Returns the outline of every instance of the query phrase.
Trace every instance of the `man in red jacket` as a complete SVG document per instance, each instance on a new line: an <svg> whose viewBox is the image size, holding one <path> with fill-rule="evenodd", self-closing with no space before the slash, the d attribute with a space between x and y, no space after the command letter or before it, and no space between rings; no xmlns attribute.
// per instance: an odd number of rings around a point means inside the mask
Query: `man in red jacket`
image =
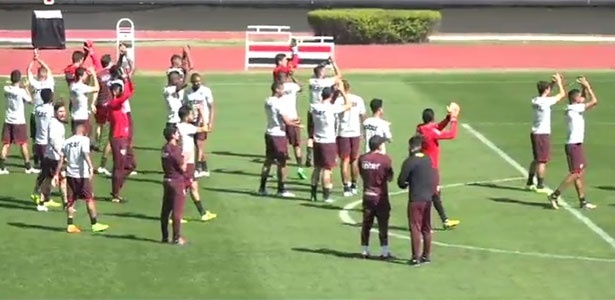
<svg viewBox="0 0 615 300"><path fill-rule="evenodd" d="M293 71L297 68L299 64L298 47L296 39L291 39L291 43L290 47L291 49L292 55L289 59L284 53L277 54L275 57L275 63L276 65L273 71L273 80L276 81L278 80L280 73L284 73L292 75Z"/></svg>
<svg viewBox="0 0 615 300"><path fill-rule="evenodd" d="M423 147L422 151L430 157L435 172L436 180L436 186L432 197L433 205L436 209L442 221L444 229L448 229L457 226L460 222L459 220L449 219L446 214L442 203L439 183L440 179L439 172L439 157L440 153L439 140L448 140L455 139L457 135L457 128L458 124L457 120L460 109L458 105L453 102L447 107L448 113L445 119L438 123L434 121L435 118L433 110L429 108L425 109L422 114L423 123L417 125L417 133L423 136ZM450 123L450 127L447 131L446 128Z"/></svg>
<svg viewBox="0 0 615 300"><path fill-rule="evenodd" d="M114 80L111 84L110 90L113 97L108 104L109 116L109 120L111 127L111 131L110 142L112 150L113 161L112 182L112 190L111 194L113 202L121 203L126 201L120 195L120 191L124 183L125 179L135 168L134 158L132 152L133 150L130 144L130 125L128 115L122 108L124 103L133 96L134 90L131 80L129 77L124 81L118 80Z"/></svg>

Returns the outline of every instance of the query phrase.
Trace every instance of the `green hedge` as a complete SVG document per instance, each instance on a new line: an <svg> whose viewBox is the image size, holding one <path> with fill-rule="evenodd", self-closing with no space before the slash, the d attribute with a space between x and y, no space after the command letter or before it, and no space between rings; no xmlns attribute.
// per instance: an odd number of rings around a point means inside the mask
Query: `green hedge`
<svg viewBox="0 0 615 300"><path fill-rule="evenodd" d="M429 36L439 24L441 17L440 11L423 10L367 9L320 9L308 12L308 22L316 35L329 36L335 37L335 42L339 44L384 44L407 43L418 43L427 42Z"/></svg>

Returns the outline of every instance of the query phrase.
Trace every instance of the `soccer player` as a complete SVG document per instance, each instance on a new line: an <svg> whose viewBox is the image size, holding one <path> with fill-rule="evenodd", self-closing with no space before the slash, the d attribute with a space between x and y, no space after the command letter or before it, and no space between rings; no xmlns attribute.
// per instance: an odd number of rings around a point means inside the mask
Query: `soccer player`
<svg viewBox="0 0 615 300"><path fill-rule="evenodd" d="M407 214L412 246L412 256L409 262L412 266L430 262L431 244L432 239L431 226L431 208L433 197L433 187L437 184L436 179L436 174L437 170L432 167L432 163L429 155L425 155L422 151L424 143L422 136L414 136L409 141L409 157L404 160L397 181L399 189L409 189L409 200L407 208ZM420 250L421 239L423 243L422 253Z"/></svg>
<svg viewBox="0 0 615 300"><path fill-rule="evenodd" d="M317 201L317 189L319 180L322 176L323 194L323 198L326 203L332 203L331 195L332 183L331 173L336 164L337 152L336 137L337 139L336 125L337 115L350 109L352 105L347 96L342 81L336 83L337 92L331 88L325 88L322 92L322 102L311 104L309 110L312 115L314 130L314 169L311 180L311 192L310 201ZM333 100L337 93L344 99L343 105L334 105Z"/></svg>
<svg viewBox="0 0 615 300"><path fill-rule="evenodd" d="M191 46L187 45L182 48L182 56L176 54L172 55L171 60L170 58L171 65L167 71L167 75L168 75L174 72L178 73L182 82L185 82L185 79L188 74L193 68L192 61L190 53L190 47Z"/></svg>
<svg viewBox="0 0 615 300"><path fill-rule="evenodd" d="M114 78L112 60L109 54L101 56L101 63L102 69L97 70L96 77L99 87L99 92L94 94L94 99L96 99L91 109L95 116L96 127L95 136L95 142L98 148L103 150L99 167L96 169L96 173L108 176L112 175L106 168L107 157L110 155L111 149L108 137L103 141L103 134L108 131L109 121L109 111L108 106L109 102L112 98L110 87L111 83Z"/></svg>
<svg viewBox="0 0 615 300"><path fill-rule="evenodd" d="M94 68L85 69L80 67L75 71L76 79L77 81L70 85L70 95L72 107L71 114L71 130L74 132L77 125L83 124L86 130L86 134L89 134L90 130L89 113L90 106L88 98L90 94L99 92L99 86L98 81L94 77L96 73ZM86 83L91 80L92 86Z"/></svg>
<svg viewBox="0 0 615 300"><path fill-rule="evenodd" d="M195 205L202 221L208 221L217 217L217 215L205 209L200 198L198 183L195 179L195 135L201 133L207 133L207 125L204 123L198 127L194 125L195 119L191 106L182 106L179 110L178 114L180 118L180 123L176 124L181 137L182 154L186 163L185 180L185 187L188 190ZM198 118L203 119L204 117L204 111L197 107Z"/></svg>
<svg viewBox="0 0 615 300"><path fill-rule="evenodd" d="M43 104L43 100L41 98L40 91L44 89L50 89L53 93L55 86L55 82L51 70L47 64L40 59L38 49L34 49L33 59L29 64L27 68L28 80L32 93L33 103L35 107ZM30 138L33 143L33 147L32 151L33 155L33 162L36 167L40 167L40 162L42 159L42 153L38 153L35 151L36 145L35 139L37 130L35 114L35 110L33 110L30 119ZM32 71L35 63L39 65L35 76Z"/></svg>
<svg viewBox="0 0 615 300"><path fill-rule="evenodd" d="M76 74L76 69L82 67L82 66L84 62L86 55L87 54L82 51L74 51L72 54L71 59L72 63L65 67L64 71L65 79L69 87L69 89L71 84L77 81Z"/></svg>
<svg viewBox="0 0 615 300"><path fill-rule="evenodd" d="M362 126L363 126L364 140L369 141L373 136L378 135L385 138L390 142L392 141L392 136L390 128L391 123L383 119L384 110L383 107L383 100L375 98L370 101L370 108L372 112L372 116L364 120ZM382 149L383 153L386 153L386 145L382 145ZM368 143L364 152L368 152L370 151Z"/></svg>
<svg viewBox="0 0 615 300"><path fill-rule="evenodd" d="M284 88L281 82L276 81L271 85L272 96L267 98L264 105L267 121L267 125L265 133L265 149L266 157L261 172L260 183L258 193L263 196L267 195L266 185L269 175L271 167L274 163L277 165L277 179L278 183L277 190L277 196L287 198L293 198L295 195L286 189L285 184L287 174L286 165L288 150L285 126L295 126L302 127L298 120L292 120L285 111L288 107L285 103Z"/></svg>
<svg viewBox="0 0 615 300"><path fill-rule="evenodd" d="M48 202L51 202L50 195L50 189L52 184L52 180L58 168L60 159L62 155L62 149L65 139L65 125L67 121L67 111L63 101L53 105L54 115L49 122L47 131L48 139L43 159L41 172L38 176L42 178L40 189L40 194L37 200L37 210L42 211L47 211ZM68 204L66 185L65 174L59 172L58 184L61 193L64 207Z"/></svg>
<svg viewBox="0 0 615 300"><path fill-rule="evenodd" d="M164 174L163 183L163 198L160 217L162 239L162 243L169 243L169 238L168 225L170 216L173 218L172 233L173 243L180 245L184 245L186 241L181 235L181 224L185 203L185 186L186 162L183 157L180 142L180 136L178 128L174 126L167 126L163 132L164 137L167 142L162 149L161 161Z"/></svg>
<svg viewBox="0 0 615 300"><path fill-rule="evenodd" d="M548 196L549 201L554 209L559 209L558 199L562 191L568 187L571 183L574 183L580 204L580 208L585 209L592 209L597 207L586 200L585 193L584 172L585 174L586 162L583 147L585 132L585 125L584 112L591 109L597 105L598 100L589 82L584 76L580 76L577 81L582 87L582 91L575 89L568 92L569 104L566 109L566 119L568 127L568 136L565 148L566 155L570 172L556 190Z"/></svg>
<svg viewBox="0 0 615 300"><path fill-rule="evenodd" d="M298 45L296 39L291 39L290 48L292 55L289 59L284 53L280 53L275 56L275 67L273 71L273 80L276 81L279 79L279 73L285 73L291 76L296 68L298 67L300 60L298 53Z"/></svg>
<svg viewBox="0 0 615 300"><path fill-rule="evenodd" d="M310 95L310 104L322 102L321 94L324 88L334 86L341 75L340 70L332 59L333 58L329 58L328 64L330 64L334 70L335 76L326 76L326 64L322 64L314 68L314 73L313 77L309 79ZM306 167L311 167L313 162L313 125L311 113L308 110L307 117L308 137L306 149Z"/></svg>
<svg viewBox="0 0 615 300"><path fill-rule="evenodd" d="M134 92L133 85L129 76L125 83L121 81L116 81L112 82L110 89L113 98L111 100L108 105L109 111L109 120L111 127L111 131L110 142L112 150L113 163L112 180L112 202L119 203L123 203L127 201L120 196L120 192L126 178L135 168L134 158L132 154L133 150L129 142L130 130L128 117L123 109L123 103L127 101L131 98Z"/></svg>
<svg viewBox="0 0 615 300"><path fill-rule="evenodd" d="M550 140L551 128L551 107L567 96L562 81L562 77L560 73L553 75L552 82L540 81L537 84L538 95L531 100L534 116L530 137L532 149L533 159L528 169L527 189L536 191L540 193L550 193L552 192L544 187L544 179L546 172L546 166L550 158L550 154L551 144ZM558 92L555 96L550 96L553 83L557 84ZM536 185L534 185L534 178L536 178Z"/></svg>
<svg viewBox="0 0 615 300"><path fill-rule="evenodd" d="M34 143L35 143L34 148L35 155L39 157L42 161L48 145L50 132L49 132L51 120L54 118L55 114L53 99L53 90L46 88L39 91L39 96L43 103L36 106L34 110L35 116L35 125L36 129ZM43 182L51 174L45 174L42 172L37 175L31 198L36 204L40 203L38 210L46 210L47 207L58 207L62 205L49 199L43 203L40 200L40 188Z"/></svg>
<svg viewBox="0 0 615 300"><path fill-rule="evenodd" d="M124 43L120 43L118 47L120 55L117 62L116 66L120 68L123 74L125 74L130 77L132 78L134 74L135 71L134 58L130 56L127 47L128 46Z"/></svg>
<svg viewBox="0 0 615 300"><path fill-rule="evenodd" d="M458 225L461 221L448 218L442 204L441 193L439 183L439 157L440 153L439 142L442 140L450 140L456 138L457 134L457 128L458 124L457 119L459 111L457 104L452 103L447 107L448 113L445 119L438 123L434 122L435 118L433 110L429 108L425 109L422 114L423 123L417 125L417 133L423 136L423 152L430 157L433 168L435 169L436 183L432 201L435 208L439 215L445 229L453 228ZM449 130L444 129L450 124Z"/></svg>
<svg viewBox="0 0 615 300"><path fill-rule="evenodd" d="M187 89L187 93L185 95L184 103L193 108L192 114L197 118L194 121L194 125L198 127L206 127L208 131L199 132L194 135L196 150L196 170L194 175L196 178L203 177L209 177L210 175L206 159L205 149L205 145L209 132L211 132L213 128L213 123L215 116L214 100L212 92L210 88L203 85L201 77L198 73L193 73L190 78L192 85L191 89ZM200 117L199 110L203 111L202 118Z"/></svg>
<svg viewBox="0 0 615 300"><path fill-rule="evenodd" d="M340 160L340 170L343 187L343 194L346 198L357 194L357 180L359 176L359 168L357 162L359 155L361 139L361 133L362 123L365 118L366 110L364 100L359 96L351 93L350 88L350 83L346 80L342 81L348 100L351 104L351 109L339 115L337 137L336 141ZM337 97L336 104L339 104L341 99Z"/></svg>
<svg viewBox="0 0 615 300"><path fill-rule="evenodd" d="M182 107L185 92L184 89L188 86L184 82L179 72L175 71L172 71L167 75L168 79L168 84L163 90L163 96L165 100L167 105L168 113L167 126L171 125L176 124L180 121L178 114L179 109Z"/></svg>
<svg viewBox="0 0 615 300"><path fill-rule="evenodd" d="M297 108L297 94L302 91L302 87L287 73L281 72L278 75L278 81L283 83L284 95L285 98L283 102L286 107L284 110L291 120L299 122L299 118ZM300 179L306 179L307 175L302 167L303 165L303 160L301 150L301 143L300 128L296 126L286 126L286 135L289 145L293 147L294 154L298 168L297 173Z"/></svg>
<svg viewBox="0 0 615 300"><path fill-rule="evenodd" d="M21 73L19 70L13 70L10 75L10 85L4 86L4 93L7 101L4 124L2 130L2 147L0 155L0 175L8 175L9 171L6 168L5 162L10 145L13 144L20 146L25 168L26 174L38 174L40 170L33 168L30 161L28 145L28 138L27 127L25 119L25 111L24 102L33 103L30 94L22 80Z"/></svg>
<svg viewBox="0 0 615 300"><path fill-rule="evenodd" d="M387 139L380 136L374 136L367 142L371 151L359 157L358 162L359 168L363 184L363 218L361 234L362 257L369 258L369 244L370 232L376 218L379 229L379 236L381 248L380 259L387 259L392 257L388 245L388 228L391 206L390 206L388 190L388 182L392 181L393 175L392 163L390 157L382 152L382 148Z"/></svg>
<svg viewBox="0 0 615 300"><path fill-rule="evenodd" d="M105 230L110 226L98 222L92 186L93 166L90 156L90 143L85 124L77 124L75 128L75 134L64 142L62 149L62 154L53 180L58 186L61 170L66 159L66 177L68 197L67 212L67 233L78 233L82 231L74 223L74 216L75 212L74 207L75 201L80 199L86 202L91 224L91 228L93 232L100 232Z"/></svg>

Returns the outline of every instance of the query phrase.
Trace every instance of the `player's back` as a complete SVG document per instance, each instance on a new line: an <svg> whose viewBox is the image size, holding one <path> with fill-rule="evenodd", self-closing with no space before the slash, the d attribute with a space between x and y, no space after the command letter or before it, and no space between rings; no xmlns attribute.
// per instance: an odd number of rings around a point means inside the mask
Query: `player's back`
<svg viewBox="0 0 615 300"><path fill-rule="evenodd" d="M20 124L25 123L25 108L24 101L28 101L29 99L27 92L22 88L12 85L4 86L4 91L7 102L6 109L5 122L12 124Z"/></svg>
<svg viewBox="0 0 615 300"><path fill-rule="evenodd" d="M364 115L366 113L364 100L360 96L352 94L347 94L348 101L353 105L350 109L346 111L341 113L339 117L339 126L338 131L340 136L355 135L360 135L361 123L361 115ZM338 97L335 102L336 105L343 105L344 101L344 97Z"/></svg>
<svg viewBox="0 0 615 300"><path fill-rule="evenodd" d="M89 153L90 141L88 137L80 135L73 135L73 136L65 140L63 148L63 153L67 163L66 173L68 177L79 178L88 178L90 171L86 159L86 155Z"/></svg>
<svg viewBox="0 0 615 300"><path fill-rule="evenodd" d="M103 69L97 73L97 79L99 83L99 90L97 100L98 104L102 104L110 100L112 96L110 89L111 82L113 79L109 69Z"/></svg>
<svg viewBox="0 0 615 300"><path fill-rule="evenodd" d="M558 97L550 97L538 96L533 98L532 98L531 102L533 111L533 119L532 132L540 134L549 134L551 131L551 107L558 101Z"/></svg>
<svg viewBox="0 0 615 300"><path fill-rule="evenodd" d="M44 156L56 160L60 159L59 153L54 150L62 147L65 141L65 128L64 123L55 118L52 118L49 123L47 131L48 135L47 145Z"/></svg>
<svg viewBox="0 0 615 300"><path fill-rule="evenodd" d="M422 149L424 153L428 155L435 167L437 167L437 163L439 160L439 154L440 150L439 145L439 141L434 137L435 133L439 131L437 127L437 124L433 123L428 123L426 124L421 124L417 125L417 133L423 136L423 140Z"/></svg>
<svg viewBox="0 0 615 300"><path fill-rule="evenodd" d="M49 103L48 104L44 104L36 106L34 111L35 113L35 122L36 126L35 143L41 145L47 144L49 132L48 133L50 122L54 115L54 109L53 104Z"/></svg>
<svg viewBox="0 0 615 300"><path fill-rule="evenodd" d="M567 105L565 115L568 128L568 138L567 143L570 144L583 143L584 139L585 127L585 120L583 114L585 111L585 103L575 103Z"/></svg>
<svg viewBox="0 0 615 300"><path fill-rule="evenodd" d="M336 77L330 77L320 78L314 77L309 79L310 95L310 103L317 103L322 101L321 93L324 88L328 87L332 87L336 82Z"/></svg>
<svg viewBox="0 0 615 300"><path fill-rule="evenodd" d="M73 83L76 82L76 74L75 74L78 67L79 66L73 65L75 64L71 64L66 67L65 67L64 71L65 79L67 83L69 86Z"/></svg>
<svg viewBox="0 0 615 300"><path fill-rule="evenodd" d="M282 102L281 102L283 98L273 96L266 99L264 107L266 116L267 127L266 128L266 133L270 135L276 136L285 135L285 131L286 129L282 114L284 107Z"/></svg>
<svg viewBox="0 0 615 300"><path fill-rule="evenodd" d="M166 86L163 90L163 97L167 106L168 114L168 122L175 123L179 122L178 110L181 108L184 97L184 90L179 90L176 86Z"/></svg>
<svg viewBox="0 0 615 300"><path fill-rule="evenodd" d="M315 103L310 105L310 113L311 113L314 126L314 137L318 142L325 143L334 143L336 136L336 122L337 118L336 113L334 109L334 104L326 102L321 102L319 103Z"/></svg>
<svg viewBox="0 0 615 300"><path fill-rule="evenodd" d="M359 157L359 161L358 162L363 183L364 195L368 197L388 196L388 181L392 178L393 174L391 166L391 160L387 155L375 152L370 152Z"/></svg>
<svg viewBox="0 0 615 300"><path fill-rule="evenodd" d="M377 135L391 140L392 136L390 130L390 123L387 121L380 118L374 117L369 117L363 121L362 126L363 126L364 138L365 141L369 141L372 137ZM365 146L366 147L365 151L369 153L369 146L367 142ZM383 143L383 151L385 150L385 146Z"/></svg>

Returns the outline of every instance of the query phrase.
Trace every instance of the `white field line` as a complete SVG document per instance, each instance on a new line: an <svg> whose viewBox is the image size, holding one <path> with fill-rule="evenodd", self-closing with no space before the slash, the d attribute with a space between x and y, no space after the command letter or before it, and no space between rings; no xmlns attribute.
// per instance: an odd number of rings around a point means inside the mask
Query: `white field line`
<svg viewBox="0 0 615 300"><path fill-rule="evenodd" d="M464 123L462 125L465 129L486 146L494 152L522 175L526 175L528 171L510 156L483 135L468 124ZM574 209L566 202L562 198L560 202L562 207L576 219L584 224L593 232L606 242L615 251L615 239L578 210Z"/></svg>
<svg viewBox="0 0 615 300"><path fill-rule="evenodd" d="M587 35L560 35L538 34L456 34L444 34L436 35L438 34L429 36L430 41L461 42L490 41L502 41L521 42L525 41L540 42L589 42L593 43L598 42L615 42L615 36Z"/></svg>
<svg viewBox="0 0 615 300"><path fill-rule="evenodd" d="M534 252L528 252L516 250L511 250L492 248L480 247L468 245L450 244L436 241L432 241L433 244L438 246L452 248L493 253L526 256L556 259L590 261L614 263L615 259L600 258L581 256L565 255ZM338 215L341 221L344 223L353 225L358 224L350 215L349 211L353 209L363 202L362 200L358 200L345 205ZM448 184L441 186L441 189L458 187L481 183L493 183L520 180L525 178L523 177L514 177L510 178L473 182ZM389 232L389 236L391 236L402 239L409 240L410 238L408 234L404 235L393 232ZM404 190L388 193L392 196L406 193L408 192ZM378 229L371 229L372 232L378 233Z"/></svg>

